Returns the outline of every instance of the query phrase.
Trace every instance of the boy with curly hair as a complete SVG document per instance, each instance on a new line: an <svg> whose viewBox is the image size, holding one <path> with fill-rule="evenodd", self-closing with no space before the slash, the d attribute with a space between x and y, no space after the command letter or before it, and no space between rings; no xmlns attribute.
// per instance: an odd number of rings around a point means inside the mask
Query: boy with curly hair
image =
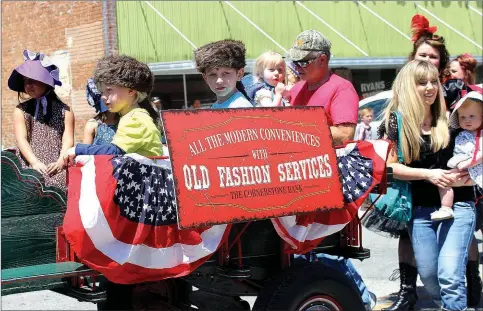
<svg viewBox="0 0 483 311"><path fill-rule="evenodd" d="M154 85L154 76L148 66L129 56L109 56L101 59L97 64L94 74L94 80L101 92L103 101L110 112L117 113L121 116L116 134L110 144L99 145L79 144L69 149L64 157L65 160L70 161L77 155L94 155L103 154L120 155L128 153L135 153L145 156L158 156L162 155L161 135L159 129L159 116L150 103L149 98Z"/></svg>
<svg viewBox="0 0 483 311"><path fill-rule="evenodd" d="M195 59L198 71L202 74L205 81L217 97L217 101L210 107L216 109L223 108L242 108L253 107L248 98L240 81L244 75L245 59L245 45L240 41L227 39L206 44L195 51Z"/></svg>

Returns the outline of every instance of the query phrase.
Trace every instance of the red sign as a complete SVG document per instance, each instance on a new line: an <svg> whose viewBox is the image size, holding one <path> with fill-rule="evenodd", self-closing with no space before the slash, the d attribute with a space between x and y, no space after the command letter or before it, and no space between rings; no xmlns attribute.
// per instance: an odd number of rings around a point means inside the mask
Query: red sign
<svg viewBox="0 0 483 311"><path fill-rule="evenodd" d="M269 218L343 207L343 198L333 143L324 110L320 107L292 107L288 108L258 108L211 110L163 111L162 116L171 159L178 203L178 219L180 228L184 228Z"/></svg>

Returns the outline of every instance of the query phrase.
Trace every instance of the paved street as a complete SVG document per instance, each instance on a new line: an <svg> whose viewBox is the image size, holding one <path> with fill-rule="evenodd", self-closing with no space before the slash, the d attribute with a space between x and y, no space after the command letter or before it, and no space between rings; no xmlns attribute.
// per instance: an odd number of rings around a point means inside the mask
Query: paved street
<svg viewBox="0 0 483 311"><path fill-rule="evenodd" d="M371 249L371 258L362 262L358 261L353 261L370 291L374 292L378 298L378 302L376 310L391 305L395 298L394 294L399 290L399 279L394 281L389 281L389 277L398 266L397 253L397 240L383 237L364 229L363 236L364 246ZM437 305L433 303L424 290L421 282L418 278L418 292L419 300L416 306L417 310L427 310L438 309ZM480 232L477 235L480 251L482 250L482 236ZM479 306L483 306L481 302Z"/></svg>
<svg viewBox="0 0 483 311"><path fill-rule="evenodd" d="M391 304L392 294L397 292L399 288L399 280L393 281L389 281L389 277L397 266L397 240L385 238L366 230L363 232L364 246L371 248L371 258L362 262L358 261L354 262L370 290L374 292L378 297L378 301L377 310ZM96 310L96 305L89 303L81 303L74 299L70 298L48 291L43 291L39 292L13 295L2 297L2 310ZM422 288L422 284L418 281L420 286L419 291L420 300L417 305L419 310L429 310L438 308L427 296ZM480 233L477 237L481 251L482 245L482 237ZM253 305L254 299L249 297L247 300Z"/></svg>

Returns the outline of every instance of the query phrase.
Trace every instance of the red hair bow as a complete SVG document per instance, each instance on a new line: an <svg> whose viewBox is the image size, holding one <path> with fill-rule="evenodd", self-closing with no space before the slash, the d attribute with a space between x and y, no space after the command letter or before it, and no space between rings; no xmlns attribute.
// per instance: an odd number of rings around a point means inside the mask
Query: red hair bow
<svg viewBox="0 0 483 311"><path fill-rule="evenodd" d="M423 34L428 33L434 34L437 30L436 26L431 27L430 28L428 19L422 15L418 14L414 15L411 21L411 31L413 35L412 40L414 42L416 42Z"/></svg>

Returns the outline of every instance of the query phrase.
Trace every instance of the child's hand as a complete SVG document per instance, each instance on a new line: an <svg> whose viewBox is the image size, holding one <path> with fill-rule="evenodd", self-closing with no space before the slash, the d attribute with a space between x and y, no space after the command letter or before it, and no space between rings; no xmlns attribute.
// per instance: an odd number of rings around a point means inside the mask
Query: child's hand
<svg viewBox="0 0 483 311"><path fill-rule="evenodd" d="M50 163L47 167L47 173L51 176L55 175L62 171L65 166L64 164L64 160L62 158L53 163Z"/></svg>
<svg viewBox="0 0 483 311"><path fill-rule="evenodd" d="M466 161L471 161L471 158L469 158L465 155L461 154L459 154L454 156L447 162L448 167L453 168L459 168L459 163Z"/></svg>
<svg viewBox="0 0 483 311"><path fill-rule="evenodd" d="M71 164L74 162L74 158L76 157L75 151L75 147L70 147L65 153L63 157L64 165L67 166L70 164Z"/></svg>
<svg viewBox="0 0 483 311"><path fill-rule="evenodd" d="M39 161L37 161L31 165L33 169L34 169L43 175L47 175L47 166L43 163Z"/></svg>
<svg viewBox="0 0 483 311"><path fill-rule="evenodd" d="M278 95L282 96L285 90L285 85L282 83L280 82L276 85L275 90L275 94Z"/></svg>
<svg viewBox="0 0 483 311"><path fill-rule="evenodd" d="M286 99L290 99L291 95L290 90L286 87L282 94L282 96Z"/></svg>
<svg viewBox="0 0 483 311"><path fill-rule="evenodd" d="M464 169L465 169L469 168L471 163L472 159L469 159L462 161L458 163L456 167L461 170Z"/></svg>
<svg viewBox="0 0 483 311"><path fill-rule="evenodd" d="M468 170L462 170L455 168L454 169L450 169L448 172L448 177L453 180L457 180L470 178L469 175Z"/></svg>

